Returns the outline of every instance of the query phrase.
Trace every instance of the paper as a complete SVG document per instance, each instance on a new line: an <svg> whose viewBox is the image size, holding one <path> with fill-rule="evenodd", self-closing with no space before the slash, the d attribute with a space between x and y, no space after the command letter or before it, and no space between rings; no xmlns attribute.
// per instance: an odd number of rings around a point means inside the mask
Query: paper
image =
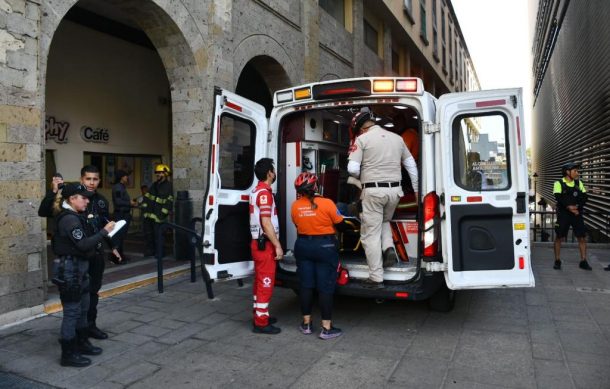
<svg viewBox="0 0 610 389"><path fill-rule="evenodd" d="M124 220L120 220L116 222L114 227L112 231L109 232L108 237L113 237L120 229L126 225L126 221Z"/></svg>

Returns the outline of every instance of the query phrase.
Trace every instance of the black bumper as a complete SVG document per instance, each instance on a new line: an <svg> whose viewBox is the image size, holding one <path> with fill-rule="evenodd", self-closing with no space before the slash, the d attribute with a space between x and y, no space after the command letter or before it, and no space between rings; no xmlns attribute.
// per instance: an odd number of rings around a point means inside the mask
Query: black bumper
<svg viewBox="0 0 610 389"><path fill-rule="evenodd" d="M369 298L384 299L407 300L417 301L428 299L440 288L445 284L444 276L442 272L438 272L428 273L420 272L419 276L415 279L408 282L384 282L385 287L381 289L372 289L365 287L362 281L352 279L345 285L341 286L337 285L335 294ZM278 267L276 275L276 286L299 290L299 281L296 273L285 271Z"/></svg>

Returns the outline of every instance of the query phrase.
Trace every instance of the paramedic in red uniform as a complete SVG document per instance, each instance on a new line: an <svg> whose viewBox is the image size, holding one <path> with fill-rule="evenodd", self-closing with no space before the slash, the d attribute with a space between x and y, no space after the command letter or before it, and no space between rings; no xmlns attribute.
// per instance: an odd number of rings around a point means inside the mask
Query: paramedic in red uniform
<svg viewBox="0 0 610 389"><path fill-rule="evenodd" d="M350 150L348 168L349 175L359 178L362 184L362 212L361 239L369 268L369 278L364 282L364 286L373 289L384 288L383 279L383 269L382 252L387 259L386 268L391 262L396 263L397 257L393 244L390 222L403 191L401 187L401 165L407 170L417 199L418 178L416 163L400 136L376 125L371 113L363 111L356 114L352 120L353 133L359 133L361 129L367 131L356 138Z"/></svg>
<svg viewBox="0 0 610 389"><path fill-rule="evenodd" d="M343 225L343 218L332 200L322 197L318 193L318 177L312 173L304 172L297 177L294 183L297 194L297 199L291 206L291 218L297 229L298 237L295 243L294 252L297 263L297 270L300 285L299 296L303 320L299 330L305 335L313 333L311 315L315 288L318 292L318 302L321 314L322 326L319 336L323 340L335 338L342 335L342 331L338 328L332 326L331 320L333 299L339 269L338 245L334 228Z"/></svg>
<svg viewBox="0 0 610 389"><path fill-rule="evenodd" d="M268 307L271 299L274 285L276 269L276 261L281 260L283 256L283 251L279 239L279 226L278 217L271 186L277 180L272 158L262 158L255 165L254 171L259 182L250 195L250 229L252 237L251 246L251 252L254 263L255 276L253 282L254 317L253 324L253 333L276 334L280 333L281 329L272 325L275 320L270 319Z"/></svg>

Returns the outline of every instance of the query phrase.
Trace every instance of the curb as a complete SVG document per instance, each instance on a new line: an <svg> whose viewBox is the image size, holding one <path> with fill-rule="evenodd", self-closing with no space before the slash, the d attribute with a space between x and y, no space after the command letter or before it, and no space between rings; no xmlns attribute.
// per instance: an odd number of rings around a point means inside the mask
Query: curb
<svg viewBox="0 0 610 389"><path fill-rule="evenodd" d="M99 294L100 299L103 299L124 293L134 289L153 284L157 282L157 273L154 272L130 278L105 285L100 291ZM186 264L180 266L174 267L163 274L163 279L166 280L172 279L190 272L190 264ZM63 308L58 297L53 299L46 301L43 309L45 314L51 314L63 311Z"/></svg>

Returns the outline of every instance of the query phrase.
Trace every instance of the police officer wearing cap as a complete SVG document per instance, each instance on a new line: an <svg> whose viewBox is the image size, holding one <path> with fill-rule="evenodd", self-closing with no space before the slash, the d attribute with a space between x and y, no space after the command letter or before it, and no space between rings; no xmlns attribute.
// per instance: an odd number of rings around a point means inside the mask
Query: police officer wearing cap
<svg viewBox="0 0 610 389"><path fill-rule="evenodd" d="M173 209L173 188L169 178L171 171L168 165L162 164L158 164L155 168L156 181L152 185L147 193L145 193L141 207L144 220L145 248L144 256L148 256L163 257L163 241L156 242L157 237L159 232L160 224L168 220L168 218ZM157 242L161 251L157 253Z"/></svg>
<svg viewBox="0 0 610 389"><path fill-rule="evenodd" d="M578 238L580 255L581 259L578 267L584 270L592 270L586 259L586 228L583 216L583 209L587 199L587 194L584 184L579 179L579 164L572 162L568 162L561 166L563 178L555 182L553 191L556 202L556 213L557 219L555 225L556 237L554 243L555 262L553 267L557 270L561 269L560 251L561 247L561 241L567 236L570 226L572 226L574 235Z"/></svg>
<svg viewBox="0 0 610 389"><path fill-rule="evenodd" d="M107 200L104 196L97 192L100 182L100 176L99 169L93 165L85 165L81 170L80 184L89 191L91 195L87 204L84 216L87 235L91 236L99 232L102 228L109 220L109 204ZM98 293L101 288L103 276L105 268L103 245L101 241L96 243L95 252L95 259L90 259L88 269L90 280L89 290L90 296L88 319L88 336L97 339L107 339L108 335L103 331L98 328L96 322L98 314L97 307L99 299ZM60 209L53 206L53 200L57 201L61 201L61 196L56 197L59 187L64 185L63 178L57 172L53 178L52 189L45 197L42 201L39 210L39 216L46 217L54 217ZM116 247L112 247L112 252L118 262L122 259Z"/></svg>
<svg viewBox="0 0 610 389"><path fill-rule="evenodd" d="M68 184L63 187L61 195L61 202L56 203L56 210L59 212L56 217L56 228L52 241L52 248L57 257L54 261L52 282L58 286L61 301L63 308L63 316L61 328L61 366L69 366L82 367L90 364L91 360L81 355L98 355L102 353L102 349L94 346L88 341L88 314L90 299L89 289L90 283L88 268L91 261L96 261L96 248L102 240L114 227L114 222L109 222L96 232L91 234L91 230L86 223L87 207L94 193L81 184Z"/></svg>
<svg viewBox="0 0 610 389"><path fill-rule="evenodd" d="M359 112L352 120L353 133L366 132L356 138L350 149L348 168L349 174L359 179L362 184L362 191L361 195L362 209L361 239L369 268L369 278L365 281L364 286L375 289L384 287L383 280L383 265L390 266L398 260L393 244L390 222L403 191L401 187L401 166L405 168L411 180L413 189L417 199L418 183L417 164L400 136L387 130L375 124L375 120L370 112ZM382 263L382 254L387 259Z"/></svg>

